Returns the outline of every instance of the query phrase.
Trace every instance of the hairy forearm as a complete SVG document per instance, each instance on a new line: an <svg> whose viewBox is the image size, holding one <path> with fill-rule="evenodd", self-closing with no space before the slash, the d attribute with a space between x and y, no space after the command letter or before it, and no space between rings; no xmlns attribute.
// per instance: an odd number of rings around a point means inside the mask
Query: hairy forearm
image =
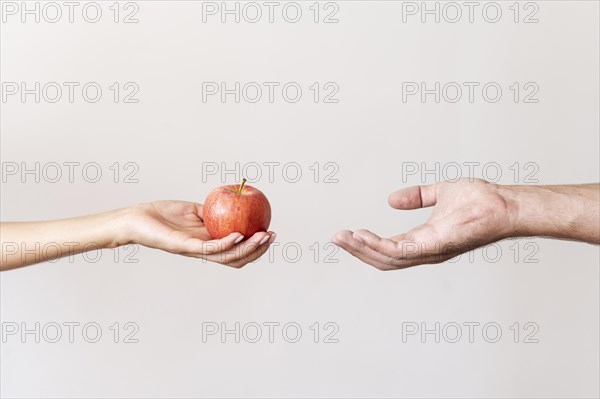
<svg viewBox="0 0 600 399"><path fill-rule="evenodd" d="M0 223L1 254L0 265L0 271L8 270L79 253L90 250L115 247L123 243L124 239L126 208L98 214L54 221L32 222L8 222Z"/></svg>
<svg viewBox="0 0 600 399"><path fill-rule="evenodd" d="M590 243L600 244L600 184L584 184L582 185L527 186L500 186L500 189L508 204L513 209L514 219L514 236L541 236L582 241Z"/></svg>

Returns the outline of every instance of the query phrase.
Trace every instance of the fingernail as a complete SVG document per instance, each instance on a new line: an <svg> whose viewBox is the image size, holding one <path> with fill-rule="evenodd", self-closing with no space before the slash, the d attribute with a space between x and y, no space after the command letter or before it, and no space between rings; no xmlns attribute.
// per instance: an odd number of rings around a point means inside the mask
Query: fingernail
<svg viewBox="0 0 600 399"><path fill-rule="evenodd" d="M268 235L264 237L263 238L259 243L259 245L262 245L268 241L270 237Z"/></svg>
<svg viewBox="0 0 600 399"><path fill-rule="evenodd" d="M244 239L244 236L242 235L240 236L236 239L234 243L236 244L240 242Z"/></svg>
<svg viewBox="0 0 600 399"><path fill-rule="evenodd" d="M270 236L269 240L269 244L272 244L274 242L277 235L278 234L274 233Z"/></svg>

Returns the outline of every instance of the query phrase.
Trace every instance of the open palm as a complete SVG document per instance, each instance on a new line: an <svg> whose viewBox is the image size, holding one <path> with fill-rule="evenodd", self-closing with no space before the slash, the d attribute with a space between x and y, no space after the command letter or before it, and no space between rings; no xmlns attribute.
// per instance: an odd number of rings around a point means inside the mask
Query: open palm
<svg viewBox="0 0 600 399"><path fill-rule="evenodd" d="M510 205L501 194L499 187L481 180L462 179L455 182L447 182L425 186L416 186L400 190L390 195L388 204L396 209L406 210L434 206L433 211L427 222L408 231L390 238L382 238L367 230L342 231L333 236L333 242L361 260L382 270L391 270L429 263L439 263L465 252L510 236L514 225L513 213Z"/></svg>

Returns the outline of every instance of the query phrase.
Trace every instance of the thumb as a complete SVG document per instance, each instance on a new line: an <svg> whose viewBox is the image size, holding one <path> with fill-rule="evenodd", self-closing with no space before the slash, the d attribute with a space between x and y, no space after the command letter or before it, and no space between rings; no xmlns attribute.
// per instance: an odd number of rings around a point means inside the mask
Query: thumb
<svg viewBox="0 0 600 399"><path fill-rule="evenodd" d="M398 190L389 195L388 200L389 205L393 208L407 210L428 207L435 205L437 201L436 194L437 196L437 184L430 185L414 186Z"/></svg>

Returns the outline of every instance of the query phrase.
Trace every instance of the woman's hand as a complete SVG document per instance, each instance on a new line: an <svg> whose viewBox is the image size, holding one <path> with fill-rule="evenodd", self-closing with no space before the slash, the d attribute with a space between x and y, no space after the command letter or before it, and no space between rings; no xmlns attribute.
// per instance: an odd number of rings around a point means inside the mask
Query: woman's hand
<svg viewBox="0 0 600 399"><path fill-rule="evenodd" d="M239 233L232 233L223 239L212 240L204 225L202 213L203 209L202 204L180 201L158 201L137 205L130 209L126 222L126 241L186 256L200 258L238 268L257 259L267 251L269 246L274 240L276 235L272 232L259 232L243 242L243 235Z"/></svg>
<svg viewBox="0 0 600 399"><path fill-rule="evenodd" d="M238 268L257 259L266 252L269 246L275 240L275 232L259 232L242 242L243 236L239 233L233 233L221 240L211 240L203 222L201 204L179 201L159 201L92 215L52 221L36 222L0 222L1 250L0 270L8 270L92 250L117 247L126 244L138 244L182 255L200 258Z"/></svg>

